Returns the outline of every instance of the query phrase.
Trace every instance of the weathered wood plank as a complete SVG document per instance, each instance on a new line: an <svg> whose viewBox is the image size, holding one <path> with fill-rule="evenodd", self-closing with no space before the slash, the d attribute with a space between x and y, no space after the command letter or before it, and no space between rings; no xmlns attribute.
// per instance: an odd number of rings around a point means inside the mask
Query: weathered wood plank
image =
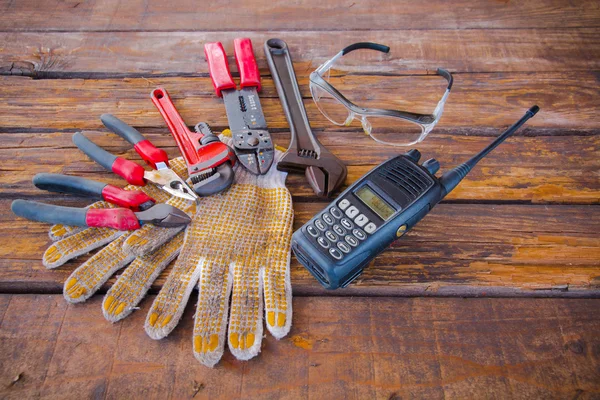
<svg viewBox="0 0 600 400"><path fill-rule="evenodd" d="M104 113L114 113L136 127L164 127L164 122L149 99L150 90L163 85L169 92L184 119L191 125L203 120L216 127L225 127L227 122L222 99L215 97L210 77L174 77L85 80L81 79L47 80L35 80L27 77L1 76L0 81L3 89L0 95L0 100L4 105L0 120L0 130L17 129L99 129L101 125L98 116ZM599 91L596 74L580 72L570 73L558 73L462 74L457 77L438 128L501 127L511 125L530 105L537 104L542 108L540 115L528 122L528 127L571 129L597 129L600 125L596 114ZM444 90L444 80L437 76L351 76L344 80L344 91L357 101L372 98L374 91L378 92L376 105L431 113ZM271 79L264 79L261 102L270 129L287 129L287 123ZM332 124L324 118L313 103L309 93L307 71L303 71L299 79L311 125L314 129L333 128ZM352 128L355 132L361 131L360 124L356 121Z"/></svg>
<svg viewBox="0 0 600 400"><path fill-rule="evenodd" d="M600 168L600 135L581 136L553 135L549 136L519 136L512 138L489 155L450 196L447 200L494 201L526 201L536 203L600 203L600 187L597 172ZM0 177L0 197L47 197L47 193L37 190L31 183L31 179L36 173L47 172L81 175L123 186L125 181L92 162L71 143L72 132L55 132L51 133L0 133L0 142L4 144L0 152L0 171L7 172ZM319 132L320 141L348 165L347 186L376 165L407 150L379 144L359 132ZM423 154L423 159L436 158L442 164L442 170L458 165L487 145L491 138L486 136L492 129L468 130L455 135L444 129L437 129L426 140L417 146ZM109 133L87 132L88 136L99 145L114 153L144 164L126 142ZM295 197L304 201L317 199L302 175L289 175L288 187ZM177 156L179 152L171 136L162 129L141 129L158 146L166 149L171 156ZM275 142L287 146L289 133L274 133ZM543 130L525 128L525 134L545 134Z"/></svg>
<svg viewBox="0 0 600 400"><path fill-rule="evenodd" d="M369 31L368 35L359 31L321 32L295 32L291 35L288 31L211 33L203 32L109 32L21 33L0 33L0 73L41 77L71 76L88 77L108 75L126 75L195 74L208 72L203 49L205 42L221 41L229 55L232 69L236 69L233 59L233 38L244 36L253 39L255 55L260 68L266 73L267 66L262 46L267 39L278 37L287 41L297 71L312 71L348 44L368 40L391 46L389 55L365 52L362 57L349 56L344 59L345 69L352 71L396 73L431 70L441 66L454 72L496 72L525 71L542 72L599 70L600 64L600 41L596 28L560 29L530 29L418 30Z"/></svg>
<svg viewBox="0 0 600 400"><path fill-rule="evenodd" d="M81 2L71 1L46 1L42 3L33 0L15 2L3 0L0 4L4 16L0 28L5 31L34 30L48 31L59 30L103 31L108 30L157 30L161 31L184 30L223 31L250 30L318 30L423 29L510 28L535 27L574 27L597 26L600 21L597 5L594 1L576 1L567 3L557 0L546 0L535 2L483 2L455 1L450 8L444 0L434 0L416 5L408 0L398 1L375 0L355 2L342 2L315 0L306 0L289 3L276 3L266 0L247 2L213 1L209 5L191 0L167 3L158 0L150 1L133 1L101 0Z"/></svg>
<svg viewBox="0 0 600 400"><path fill-rule="evenodd" d="M4 398L53 397L166 398L332 398L383 398L425 397L429 398L502 397L552 398L597 397L600 393L599 356L596 350L600 344L597 332L600 327L599 300L536 299L431 299L365 298L295 298L294 318L291 333L279 342L267 334L259 357L248 362L236 361L227 350L215 369L203 367L192 357L191 342L194 303L192 298L179 325L168 338L156 342L145 335L143 325L152 297L142 302L142 308L123 321L113 325L103 319L100 309L101 297L97 295L82 305L68 307L61 296L0 295L0 303L8 304L0 328L0 350L4 356L0 360L0 395Z"/></svg>
<svg viewBox="0 0 600 400"><path fill-rule="evenodd" d="M441 204L435 209L408 234L379 256L358 281L347 289L333 292L337 295L370 294L408 295L471 295L475 294L552 295L591 295L600 292L600 221L589 217L598 212L598 206L556 206ZM6 210L0 223L4 246L0 250L0 292L61 292L63 283L74 268L87 258L83 257L55 270L46 270L41 264L41 255L49 243L46 225L13 218L8 211L8 201L0 201L0 207ZM325 292L299 263L294 258L291 266L294 292L300 295ZM322 208L324 204L310 203L295 203L295 229L299 227ZM154 292L161 287L169 271L167 269L153 285Z"/></svg>

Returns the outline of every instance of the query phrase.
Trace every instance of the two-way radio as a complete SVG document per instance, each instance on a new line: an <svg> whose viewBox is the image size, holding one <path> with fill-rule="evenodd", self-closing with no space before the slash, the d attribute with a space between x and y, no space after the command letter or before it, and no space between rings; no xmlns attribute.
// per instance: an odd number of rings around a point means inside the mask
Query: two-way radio
<svg viewBox="0 0 600 400"><path fill-rule="evenodd" d="M523 117L476 155L466 162L445 173L439 178L434 175L439 169L439 162L432 158L419 165L420 153L416 148L382 163L345 190L339 197L292 235L292 248L297 258L325 288L332 289L346 286L360 275L368 263L395 240L404 235L450 192L454 189L480 160L512 134L539 111L539 106L532 106Z"/></svg>

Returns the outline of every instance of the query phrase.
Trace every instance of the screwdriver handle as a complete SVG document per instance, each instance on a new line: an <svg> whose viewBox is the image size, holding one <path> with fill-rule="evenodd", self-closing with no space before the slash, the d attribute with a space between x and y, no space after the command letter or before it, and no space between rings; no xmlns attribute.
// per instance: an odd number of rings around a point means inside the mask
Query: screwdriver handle
<svg viewBox="0 0 600 400"><path fill-rule="evenodd" d="M157 169L156 164L161 162L166 164L168 167L168 155L164 150L156 148L149 140L144 137L141 133L118 118L110 114L103 114L100 118L103 124L109 129L133 145L137 153L143 158L145 162L153 168Z"/></svg>
<svg viewBox="0 0 600 400"><path fill-rule="evenodd" d="M207 59L209 71L215 92L218 97L222 97L222 90L236 89L236 85L231 75L227 58L222 43L218 42L214 42L205 44L204 49L205 55Z"/></svg>
<svg viewBox="0 0 600 400"><path fill-rule="evenodd" d="M120 157L114 155L101 148L92 142L80 132L76 132L73 136L72 140L75 145L90 158L108 170L111 171L125 179L128 183L139 186L144 186L146 183L144 176L145 171L143 167L135 163Z"/></svg>
<svg viewBox="0 0 600 400"><path fill-rule="evenodd" d="M256 87L257 91L261 91L260 73L255 59L251 39L247 38L236 38L234 41L234 49L235 57L240 77L240 88L252 87Z"/></svg>

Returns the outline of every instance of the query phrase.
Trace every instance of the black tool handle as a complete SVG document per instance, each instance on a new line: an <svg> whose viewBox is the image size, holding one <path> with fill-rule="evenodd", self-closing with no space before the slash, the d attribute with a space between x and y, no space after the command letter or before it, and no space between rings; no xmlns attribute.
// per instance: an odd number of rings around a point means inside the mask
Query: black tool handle
<svg viewBox="0 0 600 400"><path fill-rule="evenodd" d="M144 136L141 133L118 118L110 114L103 114L100 118L102 122L107 128L115 133L124 139L131 144L135 146L139 142L146 140Z"/></svg>
<svg viewBox="0 0 600 400"><path fill-rule="evenodd" d="M118 157L114 155L101 148L91 141L80 132L78 132L73 135L72 140L75 145L83 152L89 157L109 171L112 171L112 167Z"/></svg>
<svg viewBox="0 0 600 400"><path fill-rule="evenodd" d="M75 194L100 200L103 199L102 193L107 184L100 182L78 177L59 174L41 173L34 176L33 183L37 188L53 192Z"/></svg>
<svg viewBox="0 0 600 400"><path fill-rule="evenodd" d="M11 209L15 215L34 221L43 222L54 224L62 224L72 226L87 226L86 219L87 209L59 206L24 200L14 200L11 205Z"/></svg>

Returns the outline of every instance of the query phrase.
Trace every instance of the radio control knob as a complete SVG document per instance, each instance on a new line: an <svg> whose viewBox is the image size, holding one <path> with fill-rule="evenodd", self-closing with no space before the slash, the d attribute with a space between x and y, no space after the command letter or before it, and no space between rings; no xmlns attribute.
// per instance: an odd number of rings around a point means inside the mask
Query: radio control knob
<svg viewBox="0 0 600 400"><path fill-rule="evenodd" d="M425 169L427 169L433 176L439 169L440 165L438 161L432 158L425 161L422 165Z"/></svg>
<svg viewBox="0 0 600 400"><path fill-rule="evenodd" d="M416 149L412 149L405 153L405 156L413 160L415 163L418 162L421 156L421 153Z"/></svg>

